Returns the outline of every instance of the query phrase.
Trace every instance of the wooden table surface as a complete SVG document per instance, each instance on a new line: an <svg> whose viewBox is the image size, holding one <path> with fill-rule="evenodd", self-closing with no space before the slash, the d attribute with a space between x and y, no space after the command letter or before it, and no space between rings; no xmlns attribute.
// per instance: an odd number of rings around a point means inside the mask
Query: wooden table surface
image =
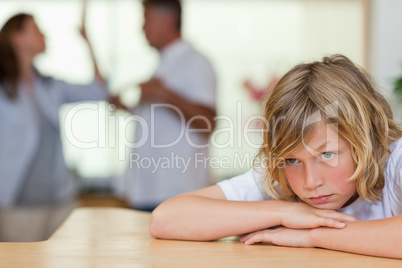
<svg viewBox="0 0 402 268"><path fill-rule="evenodd" d="M174 241L153 239L148 232L150 214L122 208L79 208L72 213L66 221L50 239L44 242L26 243L0 243L0 267L27 267L31 268L40 267L131 267L263 267L359 267L375 267L379 268L388 267L402 267L402 260L371 257L321 249L288 248L264 244L247 246L239 242L234 237L214 242L198 242Z"/></svg>

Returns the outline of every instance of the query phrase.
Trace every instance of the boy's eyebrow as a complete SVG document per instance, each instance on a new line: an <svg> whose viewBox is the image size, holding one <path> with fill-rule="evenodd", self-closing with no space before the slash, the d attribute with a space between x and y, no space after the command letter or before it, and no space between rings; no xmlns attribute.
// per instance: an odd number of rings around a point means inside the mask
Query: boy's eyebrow
<svg viewBox="0 0 402 268"><path fill-rule="evenodd" d="M329 145L335 144L335 142L334 142L330 140L328 141L326 141L316 148L312 150L317 151L318 151L322 150L328 146Z"/></svg>
<svg viewBox="0 0 402 268"><path fill-rule="evenodd" d="M310 147L306 144L304 146L309 148L308 151L310 151L311 154L311 151L319 152L329 145L333 144L337 143L336 142L329 140L331 141L326 141L322 143L322 144L315 148L314 149ZM285 157L288 158L293 158L294 156L293 154L289 154L289 155Z"/></svg>
<svg viewBox="0 0 402 268"><path fill-rule="evenodd" d="M326 147L328 147L326 146L332 142L330 141L326 141L324 142L320 145L318 147L312 148L306 144L305 147L310 153L310 154L313 153L318 153Z"/></svg>
<svg viewBox="0 0 402 268"><path fill-rule="evenodd" d="M306 150L311 152L310 153L312 152L310 151L318 152L327 146L328 142L326 140L325 142L316 148L314 148L314 149L310 147L306 144L304 145L305 149L306 147L310 149ZM288 158L292 158L295 156L292 154L290 154L286 157Z"/></svg>
<svg viewBox="0 0 402 268"><path fill-rule="evenodd" d="M312 150L319 151L323 149L330 143L332 142L325 141L325 142L316 148Z"/></svg>

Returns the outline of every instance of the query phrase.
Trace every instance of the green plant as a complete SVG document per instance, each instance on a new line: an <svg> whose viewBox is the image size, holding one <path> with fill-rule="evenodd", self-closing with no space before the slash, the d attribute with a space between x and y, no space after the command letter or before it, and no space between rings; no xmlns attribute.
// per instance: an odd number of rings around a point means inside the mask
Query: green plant
<svg viewBox="0 0 402 268"><path fill-rule="evenodd" d="M402 94L402 77L400 77L396 79L394 85L394 92L398 94Z"/></svg>

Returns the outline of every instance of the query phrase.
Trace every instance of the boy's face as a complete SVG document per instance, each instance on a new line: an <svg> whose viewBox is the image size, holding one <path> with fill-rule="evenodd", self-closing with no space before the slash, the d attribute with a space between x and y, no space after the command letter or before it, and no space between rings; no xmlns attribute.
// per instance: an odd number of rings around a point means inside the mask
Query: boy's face
<svg viewBox="0 0 402 268"><path fill-rule="evenodd" d="M355 181L345 181L352 176L355 170L355 165L351 153L349 144L343 139L338 134L332 127L325 123L320 123L312 138L300 149L285 158L285 174L291 188L300 199L311 206L321 209L328 209L337 210L346 204L356 194L356 186Z"/></svg>

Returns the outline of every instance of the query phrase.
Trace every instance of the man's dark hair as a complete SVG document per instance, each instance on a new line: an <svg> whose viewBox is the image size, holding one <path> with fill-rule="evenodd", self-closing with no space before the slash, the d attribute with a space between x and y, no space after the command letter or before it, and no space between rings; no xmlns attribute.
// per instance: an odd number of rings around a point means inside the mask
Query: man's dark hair
<svg viewBox="0 0 402 268"><path fill-rule="evenodd" d="M182 9L180 0L143 0L143 7L152 6L159 8L162 8L171 12L174 14L177 20L176 26L179 31L181 31L182 21Z"/></svg>

